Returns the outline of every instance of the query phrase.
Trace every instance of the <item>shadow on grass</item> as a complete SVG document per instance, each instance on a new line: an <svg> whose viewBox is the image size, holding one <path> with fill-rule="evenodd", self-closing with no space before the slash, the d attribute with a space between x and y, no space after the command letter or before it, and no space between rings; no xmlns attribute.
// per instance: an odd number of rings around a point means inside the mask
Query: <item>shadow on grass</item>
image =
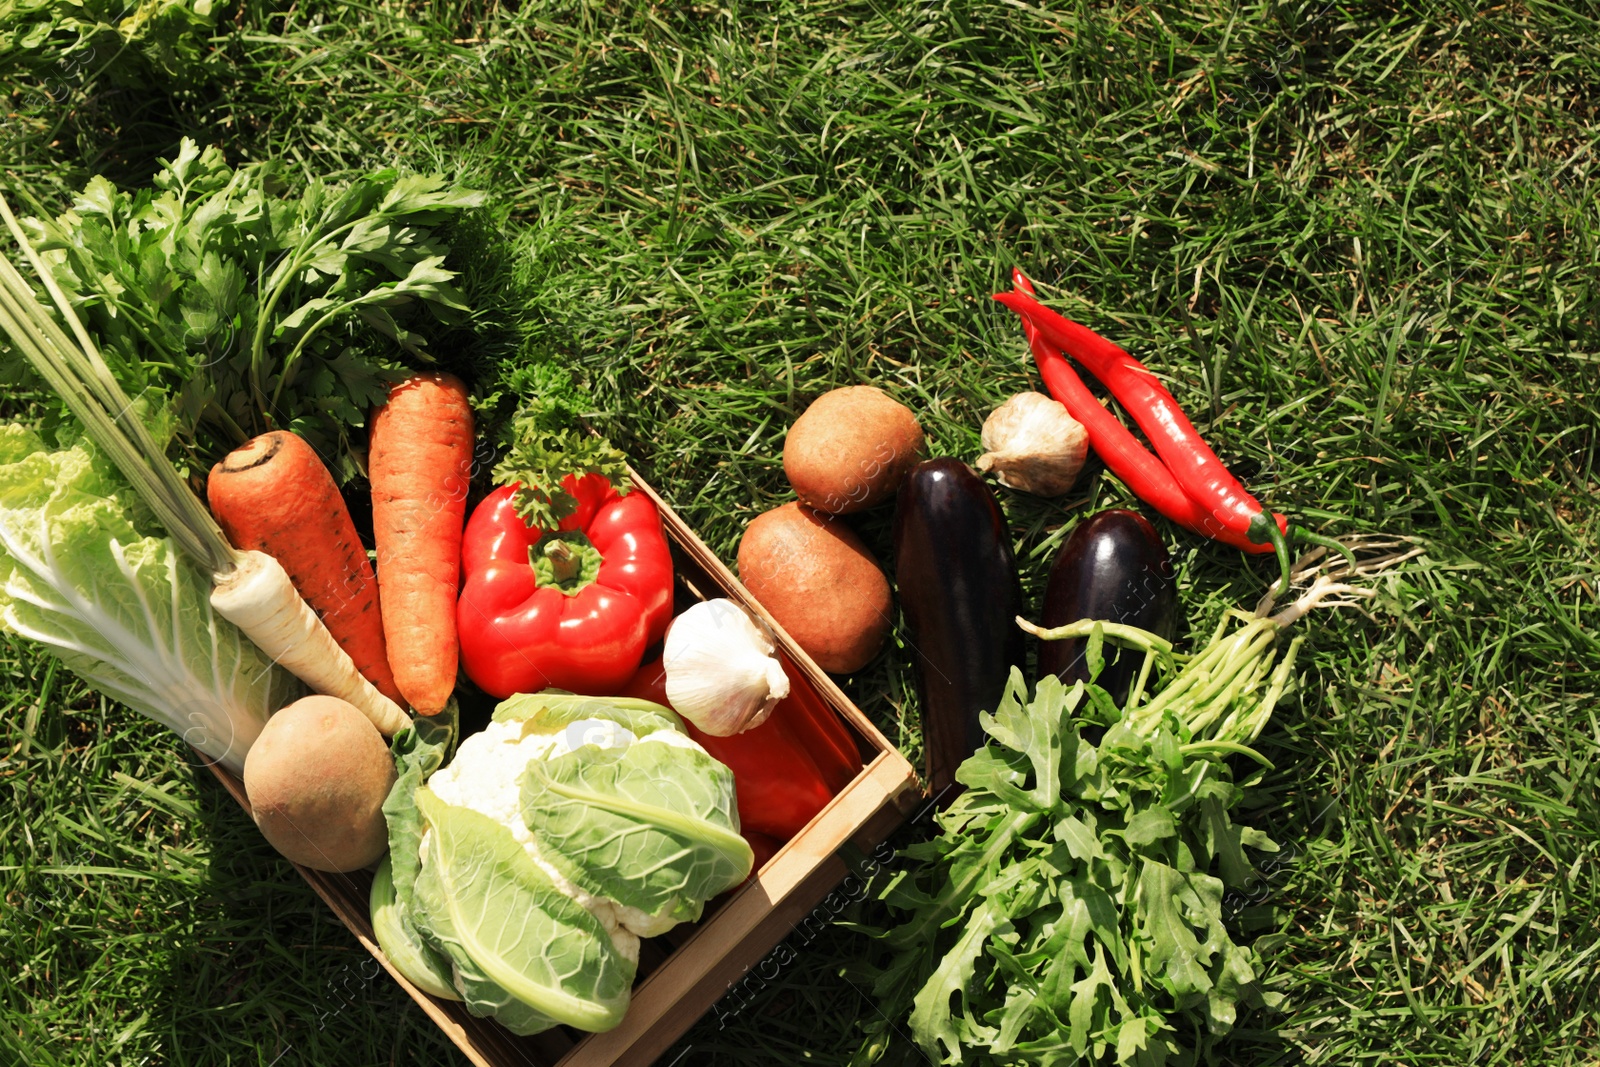
<svg viewBox="0 0 1600 1067"><path fill-rule="evenodd" d="M184 908L188 938L167 952L165 980L153 984L158 996L149 1008L153 1025L172 1034L169 1064L259 1063L264 1064L395 1063L435 1065L460 1061L449 1042L413 1004L286 861L267 844L246 814L206 768L193 764L182 772L191 779L196 796L194 836L208 843L209 854ZM257 1023L244 1035L229 1021L243 1014ZM369 1024L375 1015L393 1023L376 1031ZM262 1041L263 1030L271 1033L271 1044Z"/></svg>

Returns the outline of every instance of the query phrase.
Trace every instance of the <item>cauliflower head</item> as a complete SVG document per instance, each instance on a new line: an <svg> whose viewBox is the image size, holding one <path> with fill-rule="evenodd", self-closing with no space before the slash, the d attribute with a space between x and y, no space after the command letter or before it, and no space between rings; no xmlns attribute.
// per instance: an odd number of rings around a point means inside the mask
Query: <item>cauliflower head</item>
<svg viewBox="0 0 1600 1067"><path fill-rule="evenodd" d="M382 908L374 885L374 924L391 959L413 961L423 988L447 986L476 1014L492 1015L516 1033L532 1033L560 1023L594 1031L614 1027L626 1009L642 938L660 935L680 922L698 920L705 901L745 880L754 859L740 834L731 773L685 734L675 713L647 701L543 693L514 696L500 705L490 726L463 741L452 760L444 762L449 740L422 736L434 728L424 723L395 739L399 778L384 809L390 823L391 869L385 872Z"/></svg>

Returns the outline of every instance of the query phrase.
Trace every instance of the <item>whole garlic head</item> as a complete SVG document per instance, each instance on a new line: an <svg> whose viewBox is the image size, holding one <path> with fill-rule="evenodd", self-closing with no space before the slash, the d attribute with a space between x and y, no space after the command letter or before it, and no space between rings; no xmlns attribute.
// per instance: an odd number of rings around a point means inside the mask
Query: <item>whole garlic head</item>
<svg viewBox="0 0 1600 1067"><path fill-rule="evenodd" d="M1059 402L1040 392L1025 392L1013 396L989 415L982 428L981 439L985 452L975 464L980 471L993 471L1004 486L1046 497L1058 496L1070 490L1088 454L1087 432Z"/></svg>
<svg viewBox="0 0 1600 1067"><path fill-rule="evenodd" d="M772 654L777 650L771 636L756 624L742 607L727 599L715 599L695 604L674 619L666 636L663 655L667 697L674 709L710 736L730 736L761 724L790 690L790 683L780 661Z"/></svg>

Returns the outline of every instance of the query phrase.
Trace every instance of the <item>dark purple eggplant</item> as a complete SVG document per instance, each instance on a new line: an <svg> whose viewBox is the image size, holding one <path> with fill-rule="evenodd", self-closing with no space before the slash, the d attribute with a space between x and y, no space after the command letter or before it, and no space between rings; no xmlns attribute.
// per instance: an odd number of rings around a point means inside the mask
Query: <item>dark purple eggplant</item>
<svg viewBox="0 0 1600 1067"><path fill-rule="evenodd" d="M1078 526L1060 549L1052 565L1045 596L1042 625L1049 629L1084 618L1128 624L1170 638L1176 601L1175 579L1168 554L1152 524L1142 516L1129 510L1111 509L1100 512ZM1037 676L1057 675L1066 684L1089 679L1085 639L1041 641ZM1120 650L1107 641L1102 647L1105 663L1097 681L1121 707L1126 699L1143 658L1141 653Z"/></svg>
<svg viewBox="0 0 1600 1067"><path fill-rule="evenodd" d="M984 743L978 712L994 710L1003 693L1012 668L1024 664L1025 638L1014 620L1021 613L1021 591L1005 517L991 490L969 466L952 458L940 458L922 462L907 475L898 493L894 531L896 580L915 666L920 698L927 778L936 795L952 782L956 767Z"/></svg>

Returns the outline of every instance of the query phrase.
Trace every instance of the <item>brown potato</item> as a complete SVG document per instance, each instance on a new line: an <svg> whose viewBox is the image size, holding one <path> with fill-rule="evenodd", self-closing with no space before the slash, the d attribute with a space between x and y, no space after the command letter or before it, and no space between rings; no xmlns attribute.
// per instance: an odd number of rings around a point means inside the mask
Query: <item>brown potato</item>
<svg viewBox="0 0 1600 1067"><path fill-rule="evenodd" d="M381 807L397 775L387 744L365 714L341 699L309 695L272 715L247 755L242 775L255 821L268 841L289 860L323 871L350 872L378 861L387 849L387 829Z"/></svg>
<svg viewBox="0 0 1600 1067"><path fill-rule="evenodd" d="M741 581L799 645L827 672L848 674L868 664L880 649L891 624L890 586L879 565L857 535L838 519L793 502L762 514L750 523L739 545L737 562Z"/></svg>
<svg viewBox="0 0 1600 1067"><path fill-rule="evenodd" d="M831 390L812 403L791 428L784 443L783 458L785 472L801 501L814 509L835 514L855 512L892 498L907 471L917 463L924 444L924 434L911 410L872 386L854 386Z"/></svg>

